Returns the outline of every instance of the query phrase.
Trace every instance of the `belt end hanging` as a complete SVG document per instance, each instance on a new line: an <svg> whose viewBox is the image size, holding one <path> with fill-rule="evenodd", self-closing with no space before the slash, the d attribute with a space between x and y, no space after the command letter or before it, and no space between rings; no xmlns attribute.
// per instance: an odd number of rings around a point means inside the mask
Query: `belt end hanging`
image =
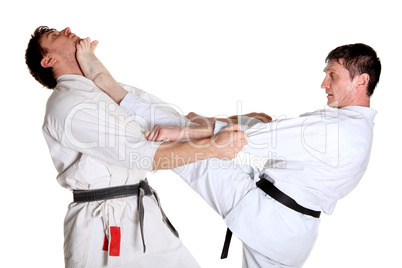
<svg viewBox="0 0 402 268"><path fill-rule="evenodd" d="M231 240L232 234L231 230L228 227L227 230L224 244L221 256L221 259L223 259L227 258L230 244Z"/></svg>

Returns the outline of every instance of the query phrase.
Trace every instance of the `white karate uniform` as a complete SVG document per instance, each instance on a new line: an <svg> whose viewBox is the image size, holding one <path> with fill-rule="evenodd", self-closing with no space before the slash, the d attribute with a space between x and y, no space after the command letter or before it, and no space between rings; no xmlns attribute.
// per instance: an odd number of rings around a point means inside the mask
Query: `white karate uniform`
<svg viewBox="0 0 402 268"><path fill-rule="evenodd" d="M148 142L142 133L152 128L153 120L144 121L137 117L138 122L133 121L115 102L97 88L93 82L80 75L63 75L57 79L57 85L48 101L43 130L55 166L59 174L57 180L64 187L71 190L85 190L132 184L136 184L145 179L147 171L152 170L152 161L156 150L160 143ZM145 196L143 200L144 210L144 236L146 247L144 254L137 209L138 196L130 197L83 203L70 203L65 220L65 263L67 267L200 267L181 242L162 221L162 215L154 196ZM162 102L157 98L143 91L123 84L125 89L140 97L149 104ZM176 121L185 120L167 106L159 108L165 114L172 114ZM154 113L146 117L157 120Z"/></svg>
<svg viewBox="0 0 402 268"><path fill-rule="evenodd" d="M368 163L372 140L373 119L376 113L372 108L351 106L339 109L329 108L311 113L304 114L297 118L277 121L266 124L247 118L239 118L250 122L241 127L247 132L249 142L235 161L222 161L215 159L209 159L174 169L192 188L202 196L211 207L220 214L231 231L243 241L243 267L301 267L310 253L316 240L320 220L316 218L296 212L273 199L254 185L260 175L253 168L245 169L245 158L252 162L265 162L263 172L275 186L292 198L299 204L307 208L331 214L338 200L346 195L356 186L363 175ZM123 101L120 105L130 114L134 113L135 106L128 107L129 99L133 96L127 96L127 102ZM215 132L219 131L226 124L217 122Z"/></svg>

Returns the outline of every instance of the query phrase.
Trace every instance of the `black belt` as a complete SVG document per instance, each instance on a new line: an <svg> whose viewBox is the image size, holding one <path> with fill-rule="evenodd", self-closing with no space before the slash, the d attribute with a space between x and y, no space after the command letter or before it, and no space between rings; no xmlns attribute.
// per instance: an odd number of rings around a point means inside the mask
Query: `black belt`
<svg viewBox="0 0 402 268"><path fill-rule="evenodd" d="M267 194L277 201L290 208L300 213L311 216L317 218L319 218L321 213L320 211L315 211L304 207L300 205L293 199L284 193L274 186L274 184L267 180L265 175L264 173L261 177L260 175L260 179L256 184L257 186Z"/></svg>
<svg viewBox="0 0 402 268"><path fill-rule="evenodd" d="M137 184L131 185L127 185L112 187L90 190L74 190L73 193L74 198L74 202L90 202L97 201L120 198L138 195L138 208L140 227L144 251L145 254L146 249L143 231L144 213L144 208L142 200L144 196L148 196L153 195L157 202L162 215L162 219L163 221L176 237L179 237L177 230L173 226L165 214L161 207L159 199L157 193L149 185L146 179Z"/></svg>
<svg viewBox="0 0 402 268"><path fill-rule="evenodd" d="M260 176L260 180L256 184L257 188L258 187L268 195L274 199L287 207L292 209L300 213L314 217L319 219L321 212L319 211L315 211L304 207L300 205L293 199L284 193L274 186L274 184L267 180L265 174ZM224 245L221 256L221 260L227 257L230 244L230 240L232 235L232 233L228 227L227 231Z"/></svg>
<svg viewBox="0 0 402 268"><path fill-rule="evenodd" d="M127 185L111 187L91 190L74 190L73 193L74 202L89 202L105 200L112 199L121 198L131 196L139 195L140 188L144 190L145 195L152 195L152 192L148 184L144 181L137 184L131 185Z"/></svg>

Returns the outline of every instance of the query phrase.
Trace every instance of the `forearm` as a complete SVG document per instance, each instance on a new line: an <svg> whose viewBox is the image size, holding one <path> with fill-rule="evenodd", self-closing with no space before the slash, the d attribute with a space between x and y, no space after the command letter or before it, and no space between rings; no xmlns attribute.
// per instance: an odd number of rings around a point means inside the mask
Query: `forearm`
<svg viewBox="0 0 402 268"><path fill-rule="evenodd" d="M238 124L238 116L236 115L234 116L233 116L226 118L215 118L215 120L223 122L229 124L227 125Z"/></svg>
<svg viewBox="0 0 402 268"><path fill-rule="evenodd" d="M194 125L182 127L178 126L166 126L157 125L150 131L146 132L147 139L150 141L168 141L172 142L189 141L189 140L193 141L205 139L212 137L214 132L214 125Z"/></svg>
<svg viewBox="0 0 402 268"><path fill-rule="evenodd" d="M222 131L210 138L206 138L198 139L186 142L168 142L160 144L154 155L153 170L170 169L210 158L227 159L233 159L242 149L247 143L247 135L239 130L237 126L232 126Z"/></svg>
<svg viewBox="0 0 402 268"><path fill-rule="evenodd" d="M153 166L153 170L158 170L171 169L192 163L214 157L216 156L211 148L210 139L199 139L199 140L190 142L186 142L174 143L170 142L162 143L158 148L154 156Z"/></svg>
<svg viewBox="0 0 402 268"><path fill-rule="evenodd" d="M260 113L252 112L254 113L250 113L243 115L234 115L227 118L216 118L214 119L223 122L224 122L230 125L233 124L241 124L241 122L239 120L239 116L244 117L248 117L248 118L260 120L261 122L268 123L272 121L272 117L264 113Z"/></svg>
<svg viewBox="0 0 402 268"><path fill-rule="evenodd" d="M195 125L187 126L183 128L185 136L186 139L191 140L195 140L206 139L212 137L214 132L214 128L215 124L210 124L212 125Z"/></svg>

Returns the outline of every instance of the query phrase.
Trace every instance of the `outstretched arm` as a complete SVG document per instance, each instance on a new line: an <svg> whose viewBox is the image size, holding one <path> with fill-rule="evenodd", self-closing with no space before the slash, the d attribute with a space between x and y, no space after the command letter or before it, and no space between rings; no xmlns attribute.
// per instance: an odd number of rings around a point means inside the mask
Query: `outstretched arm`
<svg viewBox="0 0 402 268"><path fill-rule="evenodd" d="M152 166L153 170L166 169L170 169L198 161L210 158L231 159L235 157L247 143L246 134L238 130L224 131L211 138L212 129L207 135L208 129L201 134L191 130L191 137L195 139L193 135L196 135L196 141L184 142L167 142L160 144L154 155ZM87 78L92 80L96 85L113 99L116 103L120 103L128 92L118 84L98 58L95 56L94 51L98 43L97 41L92 42L89 38L81 40L77 46L77 59L84 74Z"/></svg>
<svg viewBox="0 0 402 268"><path fill-rule="evenodd" d="M212 137L214 132L214 125L193 125L181 127L182 126L167 126L155 125L151 131L147 131L145 135L149 141L163 141L178 142L184 140L192 140L192 141L204 139Z"/></svg>
<svg viewBox="0 0 402 268"><path fill-rule="evenodd" d="M192 122L201 125L208 125L212 124L215 120L223 122L229 124L238 124L238 116L240 115L234 115L226 118L206 117L193 112L190 112L186 117ZM257 119L265 123L268 123L272 121L272 118L268 115L264 113L260 113L252 112L254 113L249 113L242 116L245 116Z"/></svg>
<svg viewBox="0 0 402 268"><path fill-rule="evenodd" d="M195 162L211 158L228 159L233 159L243 148L247 143L247 135L235 127L230 127L223 130L213 137L209 133L209 137L186 142L170 142L162 143L158 148L154 156L153 167L154 170L166 169L170 169Z"/></svg>

